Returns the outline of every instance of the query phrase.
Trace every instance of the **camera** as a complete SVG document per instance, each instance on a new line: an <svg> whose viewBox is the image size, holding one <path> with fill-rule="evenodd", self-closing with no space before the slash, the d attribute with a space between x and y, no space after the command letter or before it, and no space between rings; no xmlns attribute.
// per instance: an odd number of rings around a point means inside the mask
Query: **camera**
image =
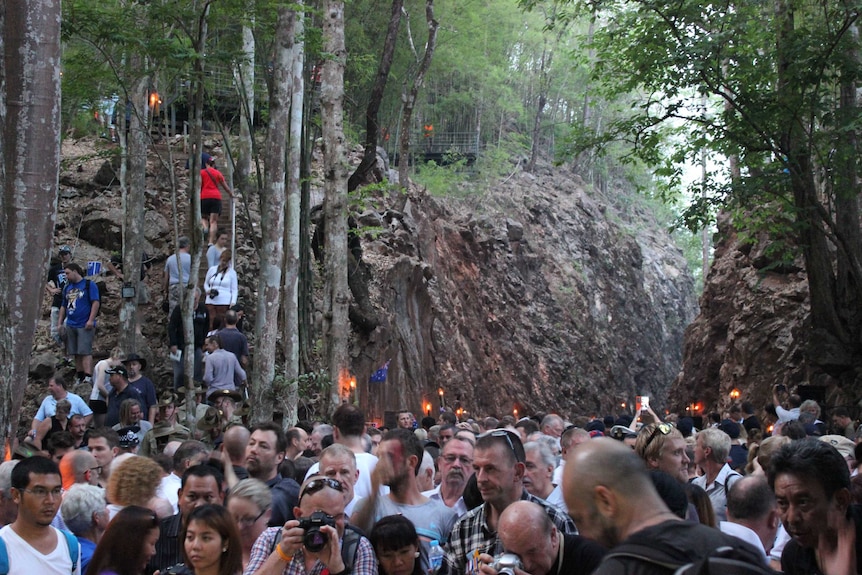
<svg viewBox="0 0 862 575"><path fill-rule="evenodd" d="M214 299L215 298L219 296L219 291L216 289L210 289L208 293L209 297Z"/></svg>
<svg viewBox="0 0 862 575"><path fill-rule="evenodd" d="M778 384L776 387L776 391L780 393L782 392L786 392L787 390L787 388L785 384Z"/></svg>
<svg viewBox="0 0 862 575"><path fill-rule="evenodd" d="M193 571L183 563L178 564L174 565L167 568L162 572L165 575L194 575Z"/></svg>
<svg viewBox="0 0 862 575"><path fill-rule="evenodd" d="M301 518L299 521L299 527L305 531L303 538L303 545L309 551L316 553L322 550L328 542L329 538L327 533L321 531L321 527L326 525L335 528L335 522L333 517L320 511L315 511L309 518Z"/></svg>
<svg viewBox="0 0 862 575"><path fill-rule="evenodd" d="M523 570L523 565L518 555L506 552L499 555L495 556L491 567L498 572L499 575L515 575L515 568Z"/></svg>

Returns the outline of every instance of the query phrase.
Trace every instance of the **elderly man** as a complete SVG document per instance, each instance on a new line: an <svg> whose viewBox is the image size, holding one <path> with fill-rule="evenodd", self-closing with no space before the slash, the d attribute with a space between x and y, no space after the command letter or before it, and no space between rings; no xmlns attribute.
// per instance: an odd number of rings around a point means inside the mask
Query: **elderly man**
<svg viewBox="0 0 862 575"><path fill-rule="evenodd" d="M472 443L462 438L454 437L444 444L437 459L440 479L440 484L433 489L422 493L426 497L439 500L454 510L459 517L468 511L463 498L463 493L469 479L473 474L473 460L474 448Z"/></svg>
<svg viewBox="0 0 862 575"><path fill-rule="evenodd" d="M14 467L18 464L19 460L4 461L0 466L0 528L15 521L17 514L17 505L12 497L11 486L11 474Z"/></svg>
<svg viewBox="0 0 862 575"><path fill-rule="evenodd" d="M694 463L704 471L704 475L693 479L692 483L705 490L709 497L716 515L717 520L722 521L726 520L726 493L741 476L739 473L733 471L727 462L732 440L726 433L716 428L707 428L697 434L694 454Z"/></svg>
<svg viewBox="0 0 862 575"><path fill-rule="evenodd" d="M548 414L543 419L540 426L541 432L546 435L557 438L560 438L565 429L565 424L563 419L557 414Z"/></svg>
<svg viewBox="0 0 862 575"><path fill-rule="evenodd" d="M59 467L62 479L63 489L68 491L73 485L80 484L86 484L97 486L100 478L101 469L95 457L89 451L75 450L65 454L59 463Z"/></svg>
<svg viewBox="0 0 862 575"><path fill-rule="evenodd" d="M323 572L335 575L378 575L378 565L373 549L369 541L355 531L347 528L344 510L344 499L340 483L327 477L315 476L305 481L301 487L298 506L292 510L297 519L288 521L282 526L268 528L259 536L252 549L248 564L244 572L247 575L311 575ZM320 527L321 533L326 535L326 541L321 549L310 549L304 545L305 530L300 527L300 519L308 518L315 512L322 512L334 520L335 526L327 525ZM343 557L347 554L342 551L349 546L355 549L351 557Z"/></svg>
<svg viewBox="0 0 862 575"><path fill-rule="evenodd" d="M564 477L564 495L570 514L577 524L582 535L596 541L610 550L609 554L594 573L598 575L633 573L640 575L670 575L681 565L699 560L721 547L732 547L735 551L735 558L754 565L763 565L757 551L743 542L706 526L684 521L671 512L657 492L643 461L627 446L610 438L597 438L579 447L566 469Z"/></svg>
<svg viewBox="0 0 862 575"><path fill-rule="evenodd" d="M509 506L500 516L499 538L505 550L519 556L523 564L523 571L532 575L589 575L598 567L605 554L605 549L598 544L578 535L560 533L543 509L537 504L527 501L517 501ZM486 575L497 575L497 571L490 566L494 557L484 554L479 557L483 564L480 570Z"/></svg>
<svg viewBox="0 0 862 575"><path fill-rule="evenodd" d="M553 483L552 478L556 463L554 456L549 446L543 442L529 442L524 445L526 459L525 464L525 472L523 481L524 487L530 494L544 500L566 512L561 486Z"/></svg>
<svg viewBox="0 0 862 575"><path fill-rule="evenodd" d="M560 532L566 534L576 532L574 522L557 508L529 494L523 487L525 453L518 433L498 428L480 435L475 446L473 467L484 504L470 511L460 518L451 532L449 545L439 574L463 574L475 572L479 566L477 559L481 553L492 554L496 548L500 517L508 506L519 500L531 501L539 505L549 517Z"/></svg>
<svg viewBox="0 0 862 575"><path fill-rule="evenodd" d="M862 572L862 514L857 506L851 505L849 472L843 457L828 443L809 438L792 442L782 447L772 458L768 474L768 481L775 494L782 523L792 538L785 547L781 559L782 569L786 575L807 575L812 573L849 574Z"/></svg>
<svg viewBox="0 0 862 575"><path fill-rule="evenodd" d="M109 523L109 517L104 490L96 486L83 484L76 484L67 489L60 507L60 513L66 526L78 539L81 551L81 573L85 573L97 545Z"/></svg>

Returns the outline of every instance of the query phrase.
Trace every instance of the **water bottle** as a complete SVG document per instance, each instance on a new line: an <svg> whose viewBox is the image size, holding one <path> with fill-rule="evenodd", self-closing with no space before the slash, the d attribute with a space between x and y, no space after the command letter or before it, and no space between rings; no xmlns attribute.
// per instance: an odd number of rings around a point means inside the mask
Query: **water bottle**
<svg viewBox="0 0 862 575"><path fill-rule="evenodd" d="M442 565L445 553L438 540L433 540L430 542L429 553L429 569L428 574L433 575L438 572L438 571Z"/></svg>

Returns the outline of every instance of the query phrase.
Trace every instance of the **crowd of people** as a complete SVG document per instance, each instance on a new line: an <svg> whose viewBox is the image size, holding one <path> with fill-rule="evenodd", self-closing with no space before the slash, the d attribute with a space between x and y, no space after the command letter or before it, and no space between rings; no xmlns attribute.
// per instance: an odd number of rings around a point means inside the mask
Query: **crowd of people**
<svg viewBox="0 0 862 575"><path fill-rule="evenodd" d="M13 460L0 464L0 537L15 572L136 575L152 573L326 575L459 575L666 574L707 565L711 573L770 573L842 575L861 572L862 484L856 465L862 433L846 409L833 409L829 423L820 420L819 405L776 390L768 431L748 403L703 419L660 417L647 407L635 417L572 418L551 414L517 420L510 416L461 421L450 411L417 421L409 411L399 412L392 429L370 427L360 408L347 402L337 407L329 421L304 422L285 431L273 421L248 426L236 408L242 398L230 389L209 393L206 413L191 430L177 423L178 396L167 390L148 405L139 393L126 398L99 423L86 402L67 391L57 375L32 423L34 432ZM123 395L147 364L136 355L107 367L114 393Z"/></svg>

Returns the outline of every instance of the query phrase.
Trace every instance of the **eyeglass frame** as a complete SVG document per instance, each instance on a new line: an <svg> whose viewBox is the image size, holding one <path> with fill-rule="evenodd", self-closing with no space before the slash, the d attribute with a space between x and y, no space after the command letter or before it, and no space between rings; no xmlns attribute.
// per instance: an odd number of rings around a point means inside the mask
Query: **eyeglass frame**
<svg viewBox="0 0 862 575"><path fill-rule="evenodd" d="M251 519L247 517L242 517L235 520L239 526L251 526L264 516L264 514L271 508L268 506L261 511L259 515Z"/></svg>

